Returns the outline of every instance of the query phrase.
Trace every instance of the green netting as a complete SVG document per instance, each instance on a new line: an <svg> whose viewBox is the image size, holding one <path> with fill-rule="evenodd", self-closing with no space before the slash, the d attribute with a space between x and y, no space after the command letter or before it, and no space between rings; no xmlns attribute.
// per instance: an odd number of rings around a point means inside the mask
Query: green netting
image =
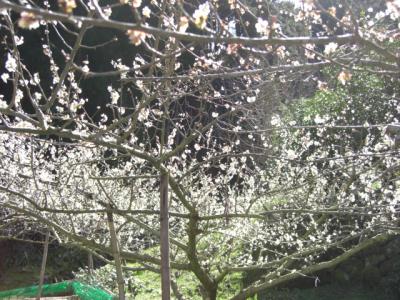
<svg viewBox="0 0 400 300"><path fill-rule="evenodd" d="M49 284L43 285L42 291L42 295L45 296L71 295L73 293L72 284L71 282L60 282L62 283ZM29 287L21 288L0 292L0 299L6 299L12 297L36 297L38 290L38 286L33 286Z"/></svg>
<svg viewBox="0 0 400 300"><path fill-rule="evenodd" d="M112 295L111 295L103 290L87 285L83 284L79 282L73 282L72 284L73 290L75 295L79 296L81 300L111 300L116 298Z"/></svg>
<svg viewBox="0 0 400 300"><path fill-rule="evenodd" d="M42 296L56 296L77 295L82 300L110 300L115 299L115 297L101 289L97 288L74 281L68 281L59 283L43 285L42 292ZM36 297L38 290L38 286L33 286L31 287L21 288L0 292L0 299L4 299L20 297Z"/></svg>

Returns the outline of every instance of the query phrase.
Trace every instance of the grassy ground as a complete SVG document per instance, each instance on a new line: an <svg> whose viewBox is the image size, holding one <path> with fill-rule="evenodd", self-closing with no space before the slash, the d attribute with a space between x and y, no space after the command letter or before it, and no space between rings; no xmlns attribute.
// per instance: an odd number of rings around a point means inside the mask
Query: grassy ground
<svg viewBox="0 0 400 300"><path fill-rule="evenodd" d="M317 288L284 290L280 291L273 291L265 294L257 299L260 300L333 300L398 300L397 296L391 294L378 289L372 289L366 288L359 284L342 286L335 284L329 284L331 285L321 286Z"/></svg>
<svg viewBox="0 0 400 300"><path fill-rule="evenodd" d="M160 290L160 275L153 272L145 271L141 271L139 272L134 272L133 279L136 286L139 286L138 293L135 298L139 300L147 300L160 299L161 295ZM176 279L176 282L180 293L184 295L185 299L198 300L202 300L199 289L199 282L195 276L188 272L181 272ZM220 300L226 300L231 298L234 294L240 290L241 279L239 275L228 277L221 285L218 298Z"/></svg>
<svg viewBox="0 0 400 300"><path fill-rule="evenodd" d="M23 287L32 285L39 282L39 277L40 269L35 266L27 266L21 267L11 268L3 271L0 280L0 291Z"/></svg>
<svg viewBox="0 0 400 300"><path fill-rule="evenodd" d="M397 297L384 292L378 289L367 289L359 285L355 285L345 286L332 284L332 285L321 286L317 288L303 289L296 289L276 291L272 291L264 294L257 300L318 300L322 299L327 300L397 300ZM38 282L39 278L39 270L38 266L7 269L0 280L0 291L22 287L29 286ZM140 271L133 274L134 285L138 287L138 294L134 297L128 295L128 299L147 300L161 299L160 288L160 278L159 274L147 271ZM202 300L198 289L199 283L192 273L182 272L176 281L180 291L185 297L185 299L198 300ZM223 283L219 293L218 300L227 300L236 292L240 289L240 276L228 278Z"/></svg>

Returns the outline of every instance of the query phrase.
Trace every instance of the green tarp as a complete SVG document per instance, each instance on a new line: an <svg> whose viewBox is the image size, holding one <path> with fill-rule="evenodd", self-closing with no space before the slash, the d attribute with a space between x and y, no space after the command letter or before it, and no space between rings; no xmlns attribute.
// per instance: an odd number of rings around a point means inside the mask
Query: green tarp
<svg viewBox="0 0 400 300"><path fill-rule="evenodd" d="M49 284L43 285L42 292L42 296L47 297L56 296L77 295L82 300L111 300L116 299L114 296L108 293L101 289L97 288L74 281L60 282L62 283ZM0 292L0 299L4 299L20 297L36 297L38 290L38 286L33 286L31 287L21 288Z"/></svg>

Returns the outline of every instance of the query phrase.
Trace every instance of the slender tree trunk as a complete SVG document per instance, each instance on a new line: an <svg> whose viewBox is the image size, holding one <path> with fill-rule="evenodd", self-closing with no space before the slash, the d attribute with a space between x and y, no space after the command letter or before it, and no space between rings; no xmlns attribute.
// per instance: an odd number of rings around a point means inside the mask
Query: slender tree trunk
<svg viewBox="0 0 400 300"><path fill-rule="evenodd" d="M176 299L179 300L185 300L184 296L180 293L178 286L176 281L171 278L171 286L173 293L174 294Z"/></svg>
<svg viewBox="0 0 400 300"><path fill-rule="evenodd" d="M115 228L113 219L113 215L111 212L107 212L107 217L110 234L110 240L116 269L117 281L119 296L119 300L125 300L125 295L124 280L122 270L122 265L119 251L118 240Z"/></svg>
<svg viewBox="0 0 400 300"><path fill-rule="evenodd" d="M44 279L46 267L48 252L48 248L50 232L49 229L46 234L44 248L42 259L42 263L41 267L39 284L38 288L38 292L36 298L36 300L38 300L41 298L43 283L44 283Z"/></svg>
<svg viewBox="0 0 400 300"><path fill-rule="evenodd" d="M162 174L160 180L160 242L161 264L161 282L162 300L170 300L170 290L171 282L170 273L169 236L169 218L168 179L168 174Z"/></svg>
<svg viewBox="0 0 400 300"><path fill-rule="evenodd" d="M88 256L88 270L90 275L92 276L93 275L94 265L92 252L91 254L89 251Z"/></svg>
<svg viewBox="0 0 400 300"><path fill-rule="evenodd" d="M188 244L187 256L189 260L192 272L194 273L201 283L200 292L204 300L217 300L217 295L218 283L212 276L209 271L203 269L200 263L197 253L197 236L200 232L198 227L198 223L199 217L197 213L191 215L189 219L187 231L188 235Z"/></svg>

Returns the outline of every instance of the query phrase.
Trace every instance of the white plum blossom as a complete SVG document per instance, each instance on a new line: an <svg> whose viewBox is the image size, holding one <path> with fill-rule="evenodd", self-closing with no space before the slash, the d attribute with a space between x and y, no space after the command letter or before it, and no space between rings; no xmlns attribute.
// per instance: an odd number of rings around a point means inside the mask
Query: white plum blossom
<svg viewBox="0 0 400 300"><path fill-rule="evenodd" d="M271 125L275 126L280 125L281 121L281 120L279 116L280 115L274 114L271 118Z"/></svg>
<svg viewBox="0 0 400 300"><path fill-rule="evenodd" d="M151 14L151 11L149 7L147 6L145 6L142 10L142 15L147 18L150 18Z"/></svg>
<svg viewBox="0 0 400 300"><path fill-rule="evenodd" d="M107 122L108 118L106 114L102 113L104 114L101 114L101 116L100 123L104 123Z"/></svg>
<svg viewBox="0 0 400 300"><path fill-rule="evenodd" d="M324 50L324 54L328 56L332 55L337 49L338 48L338 44L333 42L330 43L326 45Z"/></svg>
<svg viewBox="0 0 400 300"><path fill-rule="evenodd" d="M118 103L119 97L120 99L120 94L114 89L110 86L108 86L107 89L111 96L111 102L113 105L117 105Z"/></svg>
<svg viewBox="0 0 400 300"><path fill-rule="evenodd" d="M7 59L5 64L5 68L10 72L12 73L17 71L17 67L18 67L16 59L9 53L7 55Z"/></svg>
<svg viewBox="0 0 400 300"><path fill-rule="evenodd" d="M109 7L107 7L103 9L103 13L106 18L109 18L112 14L112 9Z"/></svg>
<svg viewBox="0 0 400 300"><path fill-rule="evenodd" d="M24 96L24 94L22 90L18 89L16 92L15 99L15 103L17 106L21 103L20 102Z"/></svg>
<svg viewBox="0 0 400 300"><path fill-rule="evenodd" d="M24 38L23 36L19 37L20 36L15 36L15 42L17 46L19 46L23 44L24 42Z"/></svg>
<svg viewBox="0 0 400 300"><path fill-rule="evenodd" d="M40 78L39 73L35 73L34 72L33 77L30 81L30 84L35 85L41 84L40 83Z"/></svg>
<svg viewBox="0 0 400 300"><path fill-rule="evenodd" d="M345 85L347 81L348 82L352 77L352 74L348 71L346 70L344 70L340 72L338 76L338 79L342 85Z"/></svg>
<svg viewBox="0 0 400 300"><path fill-rule="evenodd" d="M42 94L37 92L35 92L33 96L35 97L33 98L37 101L40 101L42 98Z"/></svg>
<svg viewBox="0 0 400 300"><path fill-rule="evenodd" d="M39 28L40 24L40 23L35 14L28 12L23 11L20 15L20 20L19 18L18 23L19 27L26 29L35 29Z"/></svg>
<svg viewBox="0 0 400 300"><path fill-rule="evenodd" d="M146 108L142 108L144 109L141 109L138 116L138 120L142 122L148 119L148 118L150 114L150 110Z"/></svg>
<svg viewBox="0 0 400 300"><path fill-rule="evenodd" d="M4 96L2 95L0 95L0 109L6 109L8 105L7 106L7 102L3 100Z"/></svg>
<svg viewBox="0 0 400 300"><path fill-rule="evenodd" d="M206 27L206 24L208 16L210 13L210 7L208 2L207 2L200 5L199 5L198 9L196 9L193 15L193 18L195 23L198 28L203 29Z"/></svg>
<svg viewBox="0 0 400 300"><path fill-rule="evenodd" d="M257 33L261 34L262 35L267 36L269 33L270 32L269 23L268 21L261 18L258 18L256 23L255 26Z"/></svg>
<svg viewBox="0 0 400 300"><path fill-rule="evenodd" d="M321 116L317 114L314 119L314 122L317 124L322 124L326 122L324 121L326 121L324 117L321 117Z"/></svg>
<svg viewBox="0 0 400 300"><path fill-rule="evenodd" d="M81 108L85 103L86 102L85 99L80 99L78 100L72 101L69 108L70 108L71 112L77 112L77 110Z"/></svg>
<svg viewBox="0 0 400 300"><path fill-rule="evenodd" d="M247 97L246 100L248 103L254 103L256 101L256 97L254 96L250 96L252 97Z"/></svg>
<svg viewBox="0 0 400 300"><path fill-rule="evenodd" d="M390 0L386 1L387 9L388 14L389 14L391 19L395 20L399 18L400 18L400 0Z"/></svg>
<svg viewBox="0 0 400 300"><path fill-rule="evenodd" d="M132 6L135 8L139 8L141 6L142 2L142 0L133 0L132 2Z"/></svg>
<svg viewBox="0 0 400 300"><path fill-rule="evenodd" d="M1 80L6 83L7 83L7 81L9 78L10 77L8 73L3 73L1 76Z"/></svg>
<svg viewBox="0 0 400 300"><path fill-rule="evenodd" d="M189 21L187 17L183 16L181 17L180 18L179 24L178 28L179 32L185 32L189 26Z"/></svg>

